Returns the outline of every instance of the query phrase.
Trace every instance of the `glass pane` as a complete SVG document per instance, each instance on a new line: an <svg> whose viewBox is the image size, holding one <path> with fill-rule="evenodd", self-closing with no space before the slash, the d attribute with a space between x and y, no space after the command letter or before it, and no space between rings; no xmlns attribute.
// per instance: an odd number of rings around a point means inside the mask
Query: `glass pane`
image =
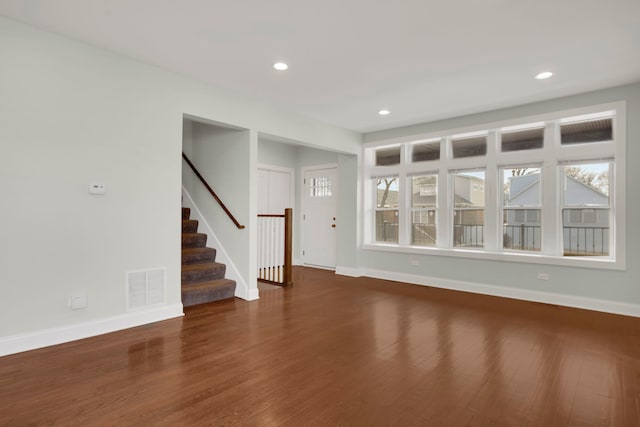
<svg viewBox="0 0 640 427"><path fill-rule="evenodd" d="M431 142L429 143L417 144L413 146L412 151L412 162L428 161L433 160L440 160L440 142Z"/></svg>
<svg viewBox="0 0 640 427"><path fill-rule="evenodd" d="M427 210L417 210L412 212L412 245L425 246L436 246L436 209L429 209Z"/></svg>
<svg viewBox="0 0 640 427"><path fill-rule="evenodd" d="M564 165L564 206L609 206L609 189L610 163L591 163L587 164Z"/></svg>
<svg viewBox="0 0 640 427"><path fill-rule="evenodd" d="M607 256L610 254L609 247L609 208L591 209L592 208L582 209L570 208L563 210L562 214L563 218L563 247L565 256Z"/></svg>
<svg viewBox="0 0 640 427"><path fill-rule="evenodd" d="M454 201L456 209L457 208L484 207L484 195L485 171L465 171L463 172L454 173Z"/></svg>
<svg viewBox="0 0 640 427"><path fill-rule="evenodd" d="M438 176L434 174L414 176L411 178L412 184L412 207L414 208L437 207L437 180Z"/></svg>
<svg viewBox="0 0 640 427"><path fill-rule="evenodd" d="M455 205L454 214L454 234L453 239L455 247L482 247L484 244L484 185L485 171L467 171L454 174L454 201Z"/></svg>
<svg viewBox="0 0 640 427"><path fill-rule="evenodd" d="M538 167L526 167L521 167L507 168L503 169L503 204L505 207L510 206L541 206L541 182L540 177L541 169Z"/></svg>
<svg viewBox="0 0 640 427"><path fill-rule="evenodd" d="M393 148L381 149L376 151L376 166L396 165L400 163L400 147L395 147Z"/></svg>
<svg viewBox="0 0 640 427"><path fill-rule="evenodd" d="M332 182L331 177L318 177L316 178L311 178L309 182L310 197L328 197L332 196Z"/></svg>
<svg viewBox="0 0 640 427"><path fill-rule="evenodd" d="M537 128L535 129L530 129L519 131L504 133L501 136L501 148L503 152L516 151L543 148L544 128Z"/></svg>
<svg viewBox="0 0 640 427"><path fill-rule="evenodd" d="M453 158L460 158L476 156L481 156L486 154L487 144L487 136L480 136L482 137L477 137L453 140L452 142L453 154Z"/></svg>
<svg viewBox="0 0 640 427"><path fill-rule="evenodd" d="M503 212L503 247L506 249L513 249L531 251L541 251L541 225L539 220L541 217L541 210L537 209L517 209L505 208Z"/></svg>
<svg viewBox="0 0 640 427"><path fill-rule="evenodd" d="M434 246L436 243L436 218L437 196L437 180L438 176L435 174L426 174L411 177L412 185L412 230L411 234L412 238L412 245L427 246Z"/></svg>
<svg viewBox="0 0 640 427"><path fill-rule="evenodd" d="M377 185L377 202L376 206L379 208L398 208L398 177L396 176L394 177L378 178L376 179Z"/></svg>
<svg viewBox="0 0 640 427"><path fill-rule="evenodd" d="M503 196L503 248L530 251L541 251L541 210L530 208L541 206L541 169L537 167L519 166L521 167L502 168Z"/></svg>
<svg viewBox="0 0 640 427"><path fill-rule="evenodd" d="M376 230L376 241L381 242L398 243L398 210L388 210L386 211L376 211L376 218L375 222Z"/></svg>
<svg viewBox="0 0 640 427"><path fill-rule="evenodd" d="M604 119L574 123L562 124L560 128L561 134L561 143L564 144L589 143L596 142L609 141L613 140L612 118Z"/></svg>

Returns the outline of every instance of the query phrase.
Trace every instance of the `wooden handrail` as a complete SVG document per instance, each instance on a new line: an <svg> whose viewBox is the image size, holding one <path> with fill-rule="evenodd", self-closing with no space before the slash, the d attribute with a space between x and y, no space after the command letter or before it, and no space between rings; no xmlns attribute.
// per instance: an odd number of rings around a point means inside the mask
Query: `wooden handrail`
<svg viewBox="0 0 640 427"><path fill-rule="evenodd" d="M226 206L214 191L188 158L184 152L181 153L183 158L207 189L211 195L217 202L224 211L236 226L239 229L243 229L246 227L240 224L236 218L232 214Z"/></svg>

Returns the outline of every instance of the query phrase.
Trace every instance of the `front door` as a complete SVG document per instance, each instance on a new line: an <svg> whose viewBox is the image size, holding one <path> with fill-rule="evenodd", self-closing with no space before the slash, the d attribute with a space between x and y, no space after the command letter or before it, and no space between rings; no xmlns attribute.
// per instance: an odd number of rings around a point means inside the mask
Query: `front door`
<svg viewBox="0 0 640 427"><path fill-rule="evenodd" d="M336 268L337 196L337 169L333 167L326 168L305 170L303 176L303 209L302 222L303 226L302 257L304 264L328 268Z"/></svg>

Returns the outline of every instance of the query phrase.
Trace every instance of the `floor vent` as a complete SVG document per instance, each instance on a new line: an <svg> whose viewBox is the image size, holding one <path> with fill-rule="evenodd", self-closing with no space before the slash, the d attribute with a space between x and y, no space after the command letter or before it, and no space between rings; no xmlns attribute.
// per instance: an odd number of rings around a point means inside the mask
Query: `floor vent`
<svg viewBox="0 0 640 427"><path fill-rule="evenodd" d="M145 270L130 272L127 275L127 310L134 310L146 307L165 303L165 269L154 269L152 270Z"/></svg>

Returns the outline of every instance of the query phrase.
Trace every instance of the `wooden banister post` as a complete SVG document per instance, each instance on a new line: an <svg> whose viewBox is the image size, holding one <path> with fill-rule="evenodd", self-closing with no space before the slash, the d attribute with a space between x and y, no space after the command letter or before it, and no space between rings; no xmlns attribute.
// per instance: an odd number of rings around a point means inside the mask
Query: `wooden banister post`
<svg viewBox="0 0 640 427"><path fill-rule="evenodd" d="M284 228L284 240L285 238L284 247L284 269L283 282L284 286L288 286L293 284L292 277L292 224L293 210L290 208L285 209Z"/></svg>

